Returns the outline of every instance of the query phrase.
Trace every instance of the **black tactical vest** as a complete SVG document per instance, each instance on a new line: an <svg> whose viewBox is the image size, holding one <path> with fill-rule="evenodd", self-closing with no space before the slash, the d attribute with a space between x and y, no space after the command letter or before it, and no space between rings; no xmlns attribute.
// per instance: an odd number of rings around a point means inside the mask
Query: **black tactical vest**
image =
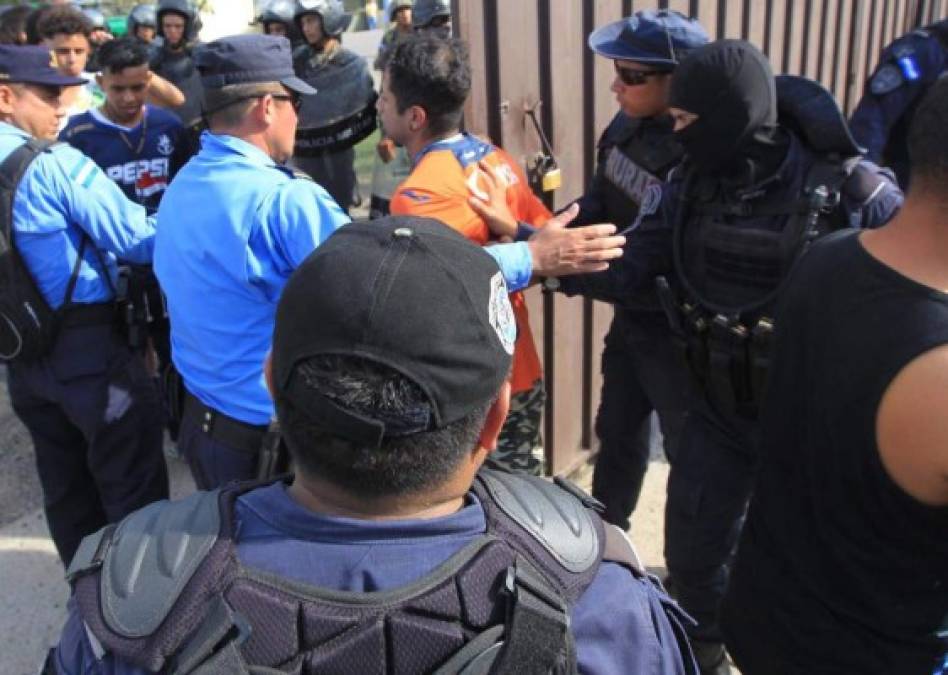
<svg viewBox="0 0 948 675"><path fill-rule="evenodd" d="M620 112L609 125L599 142L596 180L603 193L606 221L617 224L621 229L632 223L642 208L653 213L661 198L661 187L670 169L681 161L683 150L674 137L670 124L664 120L635 120Z"/></svg>
<svg viewBox="0 0 948 675"><path fill-rule="evenodd" d="M569 483L482 469L472 488L486 512L487 531L422 579L404 587L375 593L353 593L314 587L241 565L234 540L234 501L257 484L192 495L183 501L155 503L85 539L67 572L85 624L104 649L152 672L209 674L214 673L336 673L357 675L395 673L514 673L518 674L576 673L576 655L569 627L569 610L593 580L603 559L624 563L637 576L644 575L642 567L623 532L599 519L592 499Z"/></svg>
<svg viewBox="0 0 948 675"><path fill-rule="evenodd" d="M702 195L701 179L684 164L682 168L682 198L675 208L672 229L676 286L681 290L682 299L674 298L667 279L658 278L659 293L676 335L680 337L690 366L705 388L713 406L720 412L755 419L770 363L774 306L808 244L826 233L849 225L839 207L843 193L858 203L868 200L882 180L863 171L853 174L860 162L860 148L854 143L833 97L814 81L792 76L779 76L776 82L781 126L803 144L808 161L804 175L785 177L799 184L795 194L783 194L779 202L765 195L725 195L719 187L709 195Z"/></svg>

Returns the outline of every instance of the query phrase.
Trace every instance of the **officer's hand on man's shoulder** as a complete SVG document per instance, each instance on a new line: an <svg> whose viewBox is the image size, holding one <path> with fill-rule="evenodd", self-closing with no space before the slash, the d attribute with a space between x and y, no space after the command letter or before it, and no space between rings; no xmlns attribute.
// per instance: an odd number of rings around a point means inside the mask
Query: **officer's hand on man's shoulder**
<svg viewBox="0 0 948 675"><path fill-rule="evenodd" d="M534 274L540 276L562 276L605 271L609 266L609 261L622 257L626 238L615 234L617 227L612 224L597 224L573 228L566 227L578 215L579 207L575 202L567 210L552 218L526 241L532 254Z"/></svg>

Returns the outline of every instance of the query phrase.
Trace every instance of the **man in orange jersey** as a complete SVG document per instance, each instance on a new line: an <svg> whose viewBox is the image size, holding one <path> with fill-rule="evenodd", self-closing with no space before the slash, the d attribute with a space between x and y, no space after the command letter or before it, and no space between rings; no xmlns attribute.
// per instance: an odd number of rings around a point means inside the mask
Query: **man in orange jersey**
<svg viewBox="0 0 948 675"><path fill-rule="evenodd" d="M494 239L485 221L468 205L472 195L487 198L487 180L500 180L506 184L507 204L517 220L532 226L540 226L552 216L530 189L524 174L515 161L501 149L460 130L462 107L470 92L471 74L466 44L459 41L420 36L396 46L384 71L378 109L386 135L406 148L414 170L396 190L391 201L391 213L431 217L440 220L480 245L487 245ZM539 475L543 470L540 425L544 399L542 370L529 325L527 309L521 292L510 294L518 331L513 362L511 410L492 458L507 468Z"/></svg>

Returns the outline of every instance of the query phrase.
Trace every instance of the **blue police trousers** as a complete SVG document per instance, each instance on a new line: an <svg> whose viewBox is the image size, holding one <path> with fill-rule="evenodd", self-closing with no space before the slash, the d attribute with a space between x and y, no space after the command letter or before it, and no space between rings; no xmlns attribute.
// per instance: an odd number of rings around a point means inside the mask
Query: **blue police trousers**
<svg viewBox="0 0 948 675"><path fill-rule="evenodd" d="M592 492L605 506L604 519L626 530L630 527L630 517L636 506L650 458L651 412L657 410L664 441L664 451L670 462L674 461L682 425L697 396L683 357L675 347L662 317L627 312L618 308L606 337L601 366L603 380L601 398L595 426L600 445L593 476Z"/></svg>
<svg viewBox="0 0 948 675"><path fill-rule="evenodd" d="M168 477L163 451L163 416L158 391L139 356L134 354L108 324L63 328L50 354L36 363L10 364L8 383L13 409L32 437L49 529L62 562L67 566L82 538L150 503L168 497Z"/></svg>

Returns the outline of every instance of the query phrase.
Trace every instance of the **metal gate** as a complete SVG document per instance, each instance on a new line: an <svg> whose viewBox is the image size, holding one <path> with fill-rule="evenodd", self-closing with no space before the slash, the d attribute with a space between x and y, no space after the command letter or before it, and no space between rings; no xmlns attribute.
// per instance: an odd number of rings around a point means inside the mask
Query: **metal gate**
<svg viewBox="0 0 948 675"><path fill-rule="evenodd" d="M595 57L585 44L592 29L642 9L667 7L698 18L712 37L742 38L757 44L770 58L776 72L799 74L819 80L832 92L848 115L855 105L883 46L899 35L946 15L948 0L678 0L654 2L619 0L453 0L456 31L470 44L474 87L464 112L468 130L486 135L526 165L540 149L539 139L525 111L539 104L540 121L556 152L564 182L549 205L560 209L580 195L592 176L596 140L618 109L609 88L614 73L610 61ZM553 473L566 473L589 455L595 443L592 425L600 388L599 356L612 311L609 306L581 299L545 296L534 289L527 294L534 334L542 350L548 394L544 431L548 465Z"/></svg>

